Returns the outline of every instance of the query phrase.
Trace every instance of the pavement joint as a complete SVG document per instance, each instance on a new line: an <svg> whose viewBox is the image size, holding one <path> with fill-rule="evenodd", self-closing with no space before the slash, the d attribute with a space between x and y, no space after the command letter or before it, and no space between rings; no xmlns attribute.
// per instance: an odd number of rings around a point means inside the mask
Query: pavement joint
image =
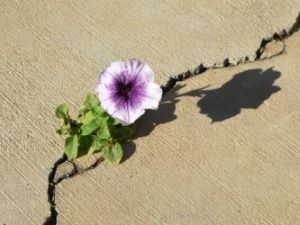
<svg viewBox="0 0 300 225"><path fill-rule="evenodd" d="M163 94L165 94L175 86L177 82L182 81L194 76L199 75L203 73L209 69L219 69L223 68L236 66L242 64L252 63L252 62L270 59L277 56L282 55L285 51L285 47L284 40L292 35L300 29L300 12L294 23L288 31L284 29L279 32L275 32L272 36L262 39L260 45L256 51L256 57L252 60L250 60L249 56L244 56L237 60L233 60L226 58L221 65L217 65L217 63L212 66L208 67L201 63L200 65L195 68L171 77L170 77L165 86L162 86ZM262 57L269 44L274 41L277 42L283 42L283 46L280 52L277 53L268 57Z"/></svg>

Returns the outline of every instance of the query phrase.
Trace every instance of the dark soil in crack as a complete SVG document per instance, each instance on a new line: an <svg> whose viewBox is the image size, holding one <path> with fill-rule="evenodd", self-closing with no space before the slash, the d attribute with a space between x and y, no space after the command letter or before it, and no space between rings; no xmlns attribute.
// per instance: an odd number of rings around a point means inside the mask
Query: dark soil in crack
<svg viewBox="0 0 300 225"><path fill-rule="evenodd" d="M65 154L55 162L49 174L48 179L48 188L47 192L48 194L48 201L50 205L50 216L48 217L47 218L43 224L44 225L56 225L57 223L57 217L58 213L56 209L55 196L55 190L56 186L54 182L54 180L56 173L57 169L59 166L60 165L67 161L67 157Z"/></svg>
<svg viewBox="0 0 300 225"><path fill-rule="evenodd" d="M92 164L88 167L82 170L79 170L76 165L73 161L68 161L67 157L64 153L63 156L56 161L53 166L48 176L48 192L47 190L48 196L48 200L50 207L50 214L46 219L43 225L56 225L57 223L57 219L58 213L56 209L55 193L56 189L56 185L57 185L64 180L86 172L97 167L103 160L103 158L99 158ZM55 180L55 177L57 170L61 164L65 163L67 161L71 163L73 167L72 171L63 175Z"/></svg>
<svg viewBox="0 0 300 225"><path fill-rule="evenodd" d="M170 90L175 87L176 83L187 79L194 76L199 75L203 73L209 69L216 69L228 67L236 66L240 64L244 64L256 61L262 60L261 56L262 56L268 44L272 42L273 41L283 41L294 34L295 32L299 31L300 27L300 13L299 13L294 23L291 27L291 28L287 30L285 29L279 32L275 32L272 36L265 38L263 38L258 48L255 52L255 59L250 61L249 56L242 57L238 60L236 62L232 62L229 58L227 58L223 60L223 64L220 66L212 66L208 67L203 64L201 64L195 68L179 74L174 76L171 76L167 82L166 85L162 86L163 94L164 95ZM276 55L276 56L281 55L284 51L284 48L280 53ZM275 57L275 56L271 56L271 57Z"/></svg>

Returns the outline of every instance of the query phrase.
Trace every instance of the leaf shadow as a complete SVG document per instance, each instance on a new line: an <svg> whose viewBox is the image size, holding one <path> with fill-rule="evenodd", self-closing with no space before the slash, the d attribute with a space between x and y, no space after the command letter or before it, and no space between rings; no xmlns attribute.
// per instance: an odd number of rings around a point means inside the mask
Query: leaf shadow
<svg viewBox="0 0 300 225"><path fill-rule="evenodd" d="M123 155L122 159L120 163L124 163L126 161L135 153L136 149L136 144L132 141L128 142L123 145Z"/></svg>

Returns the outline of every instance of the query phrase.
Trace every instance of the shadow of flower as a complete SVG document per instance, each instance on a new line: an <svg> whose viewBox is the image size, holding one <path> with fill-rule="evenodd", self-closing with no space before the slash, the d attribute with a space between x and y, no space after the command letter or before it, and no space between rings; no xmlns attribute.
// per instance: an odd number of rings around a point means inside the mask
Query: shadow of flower
<svg viewBox="0 0 300 225"><path fill-rule="evenodd" d="M186 96L202 97L197 104L200 109L200 113L208 116L212 121L212 123L226 120L240 113L242 108L249 109L256 109L273 94L279 91L280 87L273 85L276 79L280 77L280 72L270 68L264 71L261 69L250 69L237 74L231 80L227 82L219 88L210 90L195 90L182 94L176 97Z"/></svg>
<svg viewBox="0 0 300 225"><path fill-rule="evenodd" d="M200 99L197 104L200 109L200 113L208 116L214 122L223 121L235 116L240 113L242 108L249 108L256 109L267 99L273 94L279 91L280 87L274 85L275 80L279 78L281 74L280 72L270 68L264 71L261 69L250 69L234 75L234 77L219 88L208 90L204 90L210 86L207 86L181 94L177 93L186 85L178 85L165 94L161 102L158 110L149 110L141 118L136 121L137 132L134 138L143 137L148 135L158 126L172 121L176 119L177 115L175 114L176 104L180 101L180 97L187 96L199 97ZM124 161L130 157L135 151L135 145L130 143L129 150L125 149L130 152Z"/></svg>
<svg viewBox="0 0 300 225"><path fill-rule="evenodd" d="M175 115L176 103L180 101L176 97L177 93L181 88L185 87L182 85L178 85L171 90L164 96L163 97L157 110L149 110L139 119L136 122L137 133L135 138L139 137L143 137L148 135L153 131L156 126L170 122L176 119L178 117Z"/></svg>

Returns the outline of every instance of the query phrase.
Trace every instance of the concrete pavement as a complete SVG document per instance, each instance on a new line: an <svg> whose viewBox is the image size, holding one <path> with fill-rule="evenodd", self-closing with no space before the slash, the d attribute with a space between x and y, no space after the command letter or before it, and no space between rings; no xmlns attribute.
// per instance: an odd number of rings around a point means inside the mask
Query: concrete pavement
<svg viewBox="0 0 300 225"><path fill-rule="evenodd" d="M81 176L66 180L57 186L57 204L59 224L255 224L300 224L299 118L300 101L299 90L300 37L297 33L285 41L286 47L285 53L272 59L229 68L210 70L199 76L186 81L168 94L158 111L149 113L139 121L139 138L127 149L135 152L124 163L116 167L104 163L95 169ZM49 206L47 200L47 177L53 163L62 154L63 140L54 133L57 123L52 113L59 102L69 102L74 116L86 92L92 91L97 84L97 73L112 61L134 57L142 59L151 65L157 75L157 81L162 84L171 76L195 67L201 63L207 66L221 65L227 57L233 62L244 56L253 60L263 38L291 27L300 11L300 1L175 1L147 1L90 1L82 4L77 1L2 1L0 7L0 117L2 130L0 134L0 224L12 225L27 224L41 224L49 214ZM276 54L276 49L268 55Z"/></svg>

